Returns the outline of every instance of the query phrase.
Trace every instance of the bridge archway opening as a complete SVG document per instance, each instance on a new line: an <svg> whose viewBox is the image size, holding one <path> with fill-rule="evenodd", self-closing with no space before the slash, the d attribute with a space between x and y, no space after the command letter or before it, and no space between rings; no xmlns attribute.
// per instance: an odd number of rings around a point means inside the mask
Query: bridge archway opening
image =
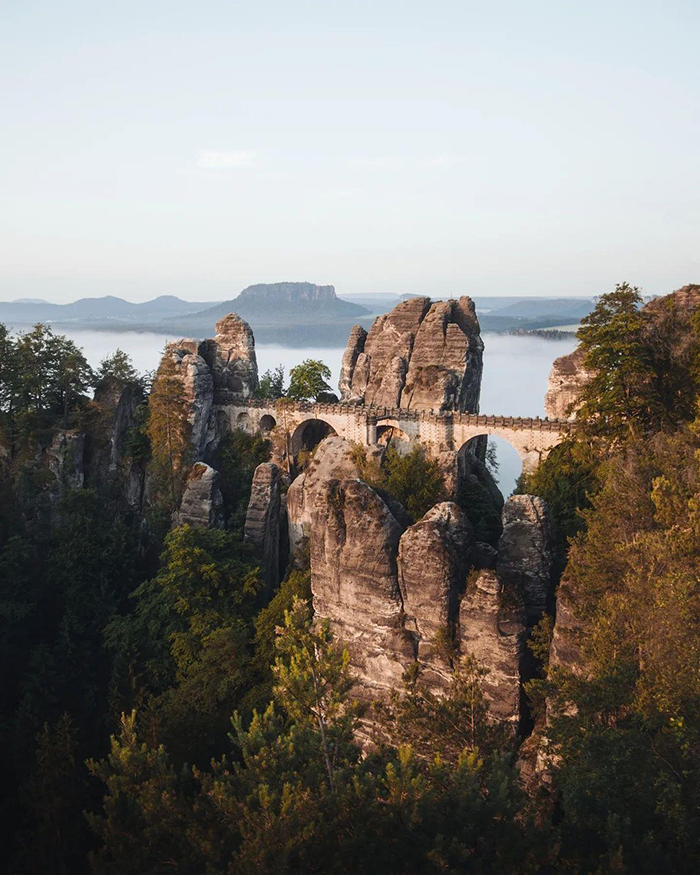
<svg viewBox="0 0 700 875"><path fill-rule="evenodd" d="M310 452L325 438L330 435L335 435L336 432L331 425L323 420L314 418L310 418L300 423L293 432L291 440L291 448L292 454L295 458L303 451Z"/></svg>
<svg viewBox="0 0 700 875"><path fill-rule="evenodd" d="M395 423L391 421L382 421L377 425L376 434L376 441L378 445L387 447L391 446L396 450L399 455L405 455L409 453L411 449L410 437Z"/></svg>
<svg viewBox="0 0 700 875"><path fill-rule="evenodd" d="M249 433L252 431L252 425L251 418L248 413L242 412L238 414L235 422L236 428L243 430Z"/></svg>
<svg viewBox="0 0 700 875"><path fill-rule="evenodd" d="M485 464L503 498L508 498L512 493L523 470L523 461L519 453L507 439L497 435L489 435L485 434L476 436L466 441L458 452L458 463L460 475L463 475L468 467L468 456L475 456Z"/></svg>
<svg viewBox="0 0 700 875"><path fill-rule="evenodd" d="M266 414L261 417L259 424L260 430L263 435L268 435L276 426L276 421L274 417L270 414Z"/></svg>

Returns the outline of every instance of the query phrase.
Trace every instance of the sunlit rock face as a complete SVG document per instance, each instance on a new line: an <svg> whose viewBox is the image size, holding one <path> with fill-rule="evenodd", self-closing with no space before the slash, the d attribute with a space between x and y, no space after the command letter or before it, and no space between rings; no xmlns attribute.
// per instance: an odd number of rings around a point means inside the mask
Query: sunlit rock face
<svg viewBox="0 0 700 875"><path fill-rule="evenodd" d="M515 591L491 570L482 570L475 579L470 580L459 610L459 643L462 654L472 654L486 671L482 681L482 688L493 719L509 723L516 729L521 719L521 669L524 652L525 621L522 603Z"/></svg>
<svg viewBox="0 0 700 875"><path fill-rule="evenodd" d="M200 459L205 456L207 447L211 440L212 410L214 396L212 375L209 366L197 351L201 344L194 340L184 339L166 345L165 355L171 358L175 366L175 374L182 382L184 402L192 431L191 437L195 458ZM162 364L155 376L156 382L162 369Z"/></svg>
<svg viewBox="0 0 700 875"><path fill-rule="evenodd" d="M583 367L584 353L580 348L571 353L560 357L555 360L549 374L547 391L545 397L545 413L551 419L573 419L576 412L581 391L590 380L592 375Z"/></svg>
<svg viewBox="0 0 700 875"><path fill-rule="evenodd" d="M404 528L381 497L362 480L345 478L324 480L315 492L311 521L309 542L314 613L317 617L329 620L335 635L348 648L352 669L358 681L355 695L368 699L386 699L394 689L401 689L404 667L416 657L413 638L403 630L403 603L398 581L397 562L398 544Z"/></svg>
<svg viewBox="0 0 700 875"><path fill-rule="evenodd" d="M431 688L446 688L451 681L449 646L457 621L460 595L464 590L474 542L471 526L459 506L451 502L444 502L434 506L424 517L405 531L400 540L398 556L399 584L403 601L405 627L414 637L416 644L416 654L423 667L423 679Z"/></svg>
<svg viewBox="0 0 700 875"><path fill-rule="evenodd" d="M214 338L203 341L200 345L199 352L209 367L213 378L214 402L220 404L240 402L249 399L258 387L258 372L253 332L247 322L233 313L226 316L216 323L216 333Z"/></svg>
<svg viewBox="0 0 700 875"><path fill-rule="evenodd" d="M208 465L198 462L192 468L188 475L179 510L175 516L174 525L181 525L186 524L208 528L223 528L224 523L223 512L223 502L219 486L219 473Z"/></svg>
<svg viewBox="0 0 700 875"><path fill-rule="evenodd" d="M182 381L185 402L192 431L192 442L195 458L208 460L220 436L212 412L214 405L244 402L252 397L258 385L258 374L253 333L249 325L235 314L229 314L217 323L215 337L201 342L191 339L183 339L168 344L165 353L175 363L175 373Z"/></svg>
<svg viewBox="0 0 700 875"><path fill-rule="evenodd" d="M316 494L329 479L359 478L360 474L353 445L347 440L335 435L329 435L316 448L306 470L291 483L286 495L286 505L289 530L289 548L292 555L306 548L310 531L312 511ZM381 453L381 449L365 448L366 454Z"/></svg>
<svg viewBox="0 0 700 875"><path fill-rule="evenodd" d="M468 297L432 303L428 297L415 297L399 303L392 311L377 318L367 334L360 326L353 327L343 359L339 386L341 400L375 406L476 412L478 408L483 362L483 344L473 302Z"/></svg>
<svg viewBox="0 0 700 875"><path fill-rule="evenodd" d="M526 495L514 495L507 500L503 508L502 516L503 530L499 541L497 567L498 575L502 582L519 592L524 602L527 619L530 624L536 623L543 614L552 595L553 555L550 517L546 502L538 496Z"/></svg>

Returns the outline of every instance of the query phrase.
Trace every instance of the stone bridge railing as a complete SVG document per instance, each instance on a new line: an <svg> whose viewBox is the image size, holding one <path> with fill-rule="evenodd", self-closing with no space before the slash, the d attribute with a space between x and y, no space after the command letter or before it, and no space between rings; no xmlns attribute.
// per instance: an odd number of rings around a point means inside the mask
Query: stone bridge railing
<svg viewBox="0 0 700 875"><path fill-rule="evenodd" d="M571 421L475 414L435 410L377 407L354 404L255 399L244 402L217 404L217 408L228 421L230 427L265 433L281 429L289 435L291 453L297 453L303 444L305 429L313 422L323 422L337 434L364 445L377 444L390 431L392 440L400 445L402 441L407 448L418 441L434 453L457 452L474 438L483 435L499 436L508 441L519 454L526 472L533 470L541 459L568 434L572 427Z"/></svg>

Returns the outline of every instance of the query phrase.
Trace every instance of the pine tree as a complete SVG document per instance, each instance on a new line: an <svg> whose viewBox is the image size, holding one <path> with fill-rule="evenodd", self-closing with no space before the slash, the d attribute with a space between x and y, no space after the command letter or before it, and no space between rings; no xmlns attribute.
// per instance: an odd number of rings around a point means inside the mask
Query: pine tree
<svg viewBox="0 0 700 875"><path fill-rule="evenodd" d="M153 466L157 475L164 485L169 508L174 511L178 504L186 466L191 454L190 444L192 427L188 417L184 387L172 356L166 351L157 373L149 399L149 413L147 431L150 440Z"/></svg>

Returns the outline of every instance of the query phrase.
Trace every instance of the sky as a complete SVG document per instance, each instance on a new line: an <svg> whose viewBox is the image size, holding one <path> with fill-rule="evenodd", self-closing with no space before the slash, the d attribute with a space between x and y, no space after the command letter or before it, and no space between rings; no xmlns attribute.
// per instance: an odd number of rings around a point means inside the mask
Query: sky
<svg viewBox="0 0 700 875"><path fill-rule="evenodd" d="M251 283L299 280L335 285L338 294L377 292L490 295L594 295L625 279L656 295L700 279L700 74L697 62L699 2L621 2L421 0L254 0L170 0L108 3L90 0L0 0L0 300L35 296L59 302L112 293L137 302L165 293L203 302L230 298Z"/></svg>

